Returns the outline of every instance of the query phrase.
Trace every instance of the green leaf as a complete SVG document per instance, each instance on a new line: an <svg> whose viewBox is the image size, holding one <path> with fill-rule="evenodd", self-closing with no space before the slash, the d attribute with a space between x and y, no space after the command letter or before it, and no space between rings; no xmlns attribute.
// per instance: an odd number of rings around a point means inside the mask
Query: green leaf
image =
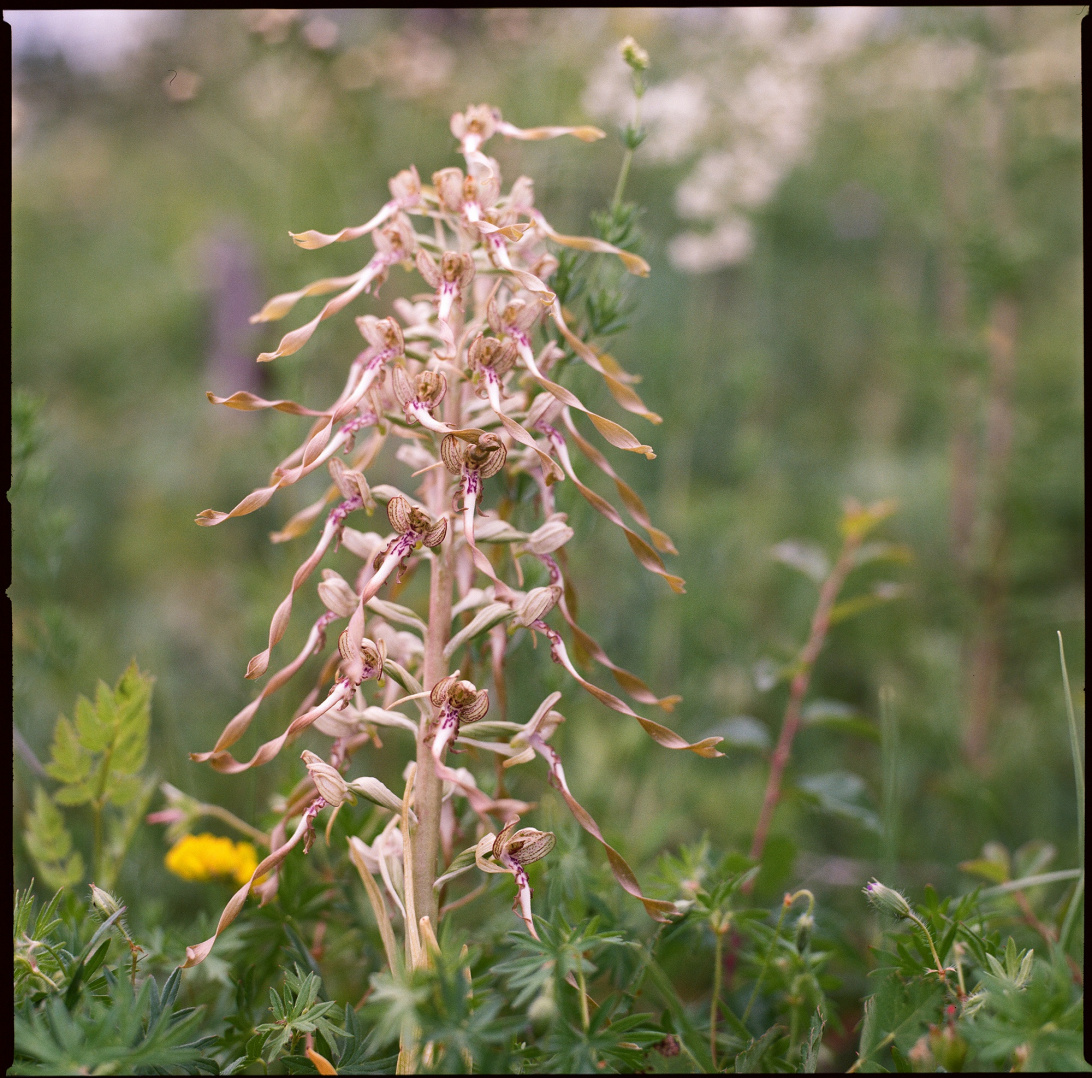
<svg viewBox="0 0 1092 1078"><path fill-rule="evenodd" d="M97 783L93 777L75 784L62 787L55 792L54 799L57 803L72 806L90 803L95 800L97 793Z"/></svg>
<svg viewBox="0 0 1092 1078"><path fill-rule="evenodd" d="M881 1069L876 1058L888 1044L894 1043L905 1056L931 1022L938 1022L944 995L944 989L936 982L916 981L904 985L893 972L885 972L875 993L865 1001L865 1010L860 1046L861 1071Z"/></svg>
<svg viewBox="0 0 1092 1078"><path fill-rule="evenodd" d="M820 1011L816 1010L810 1023L807 1043L801 1048L801 1072L806 1073L816 1073L818 1064L819 1053L822 1043L822 1036L825 1025Z"/></svg>
<svg viewBox="0 0 1092 1078"><path fill-rule="evenodd" d="M40 786L35 789L35 808L27 818L24 841L42 879L51 888L58 889L72 887L83 879L84 865L81 854L72 850L72 839L54 802ZM56 901L49 908L56 909Z"/></svg>
<svg viewBox="0 0 1092 1078"><path fill-rule="evenodd" d="M834 771L822 775L805 777L799 780L796 785L820 810L855 821L868 829L879 833L881 829L879 818L875 811L865 803L867 793L864 781L856 774L843 771Z"/></svg>
<svg viewBox="0 0 1092 1078"><path fill-rule="evenodd" d="M820 585L830 573L830 562L825 552L816 545L808 542L791 540L779 543L770 549L771 557L801 572L815 583Z"/></svg>
<svg viewBox="0 0 1092 1078"><path fill-rule="evenodd" d="M101 716L98 709L92 706L89 700L82 695L77 698L75 709L75 726L81 746L89 752L102 752L109 747L113 739L113 726ZM100 681L100 689L105 688Z"/></svg>
<svg viewBox="0 0 1092 1078"><path fill-rule="evenodd" d="M762 1069L759 1065L763 1056L777 1038L784 1035L785 1031L782 1027L774 1025L758 1038L752 1040L750 1044L736 1056L734 1068L735 1073L756 1073Z"/></svg>
<svg viewBox="0 0 1092 1078"><path fill-rule="evenodd" d="M78 783L89 776L92 766L92 756L81 744L76 732L69 720L62 715L58 717L54 732L51 750L51 761L44 767L48 774L59 782L70 784Z"/></svg>

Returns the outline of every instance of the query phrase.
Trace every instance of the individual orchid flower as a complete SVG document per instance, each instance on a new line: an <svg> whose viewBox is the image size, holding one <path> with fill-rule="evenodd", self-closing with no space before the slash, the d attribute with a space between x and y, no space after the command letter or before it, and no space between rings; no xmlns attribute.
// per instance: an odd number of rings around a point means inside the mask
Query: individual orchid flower
<svg viewBox="0 0 1092 1078"><path fill-rule="evenodd" d="M401 330L395 319L364 316L357 320L358 327L370 346L358 358L350 378L350 386L335 405L312 430L304 444L273 470L270 486L253 491L228 513L206 510L197 516L197 523L207 526L215 525L233 517L249 514L266 504L278 489L293 484L328 461L338 450L351 445L357 431L375 416L358 415L356 419L349 418L358 408L366 393L381 375L387 362L403 354L404 344ZM334 425L344 419L348 420L332 438L331 433Z"/></svg>
<svg viewBox="0 0 1092 1078"><path fill-rule="evenodd" d="M521 129L503 119L499 109L484 104L468 107L464 113L457 113L452 116L451 131L460 143L460 150L466 156L473 155L494 134L498 132L510 137L522 140L540 140L570 134L585 142L591 142L605 137L605 133L597 128L587 125L574 127L550 126L527 129Z"/></svg>
<svg viewBox="0 0 1092 1078"><path fill-rule="evenodd" d="M467 361L475 387L478 396L489 400L495 412L501 413L500 401L503 396L503 380L515 364L516 356L516 345L512 341L505 343L496 338L479 334L472 342L468 351Z"/></svg>
<svg viewBox="0 0 1092 1078"><path fill-rule="evenodd" d="M462 499L463 525L464 537L477 567L493 580L499 598L510 592L508 586L497 577L494 569L475 543L475 512L482 493L482 481L496 474L504 465L507 455L506 447L497 435L487 432L475 432L478 436L474 442L469 442L454 434L448 434L441 444L441 457L446 469L461 480L452 501L453 511L459 512L458 501Z"/></svg>
<svg viewBox="0 0 1092 1078"><path fill-rule="evenodd" d="M436 683L430 694L431 703L439 709L432 749L435 759L442 764L445 751L458 735L461 725L475 722L484 717L489 708L489 697L487 689L478 690L471 682L459 679L457 671Z"/></svg>
<svg viewBox="0 0 1092 1078"><path fill-rule="evenodd" d="M447 392L448 384L446 376L441 372L426 369L418 373L412 382L404 366L398 365L393 369L392 378L394 393L403 407L406 420L411 424L418 422L428 429L445 435L451 428L433 418L431 411L440 404Z"/></svg>
<svg viewBox="0 0 1092 1078"><path fill-rule="evenodd" d="M358 649L358 663L353 663L349 633L347 629L339 636L338 649L343 662L340 668L341 676L350 679L355 690L363 681L375 680L381 685L387 656L386 643L382 640L375 641L364 638Z"/></svg>
<svg viewBox="0 0 1092 1078"><path fill-rule="evenodd" d="M517 896L512 908L518 910L532 937L540 939L533 924L531 904L532 892L524 866L544 858L553 848L557 839L553 833L540 831L534 828L525 828L515 831L518 818L509 821L499 835L485 835L475 848L475 859L478 869L488 873L508 873L514 877L517 888ZM497 865L485 859L491 853Z"/></svg>
<svg viewBox="0 0 1092 1078"><path fill-rule="evenodd" d="M324 761L317 754L304 749L301 755L313 783L320 797L331 807L340 807L345 801L354 802L355 797L337 768Z"/></svg>
<svg viewBox="0 0 1092 1078"><path fill-rule="evenodd" d="M471 343L468 351L467 360L477 395L488 400L493 411L511 437L534 451L542 464L548 482L564 478L563 472L554 460L539 447L531 433L505 413L501 402L504 394L503 380L514 365L517 353L515 340L502 341L497 338L479 334ZM537 316L532 309L529 314L531 322ZM524 321L529 318L520 311Z"/></svg>
<svg viewBox="0 0 1092 1078"><path fill-rule="evenodd" d="M375 557L373 564L374 574L362 593L360 603L362 607L372 598L395 567L399 567L398 580L405 571L410 555L422 545L432 548L443 542L447 532L447 520L444 516L434 523L423 509L412 507L405 497L399 495L392 498L387 504L387 516L397 535Z"/></svg>
<svg viewBox="0 0 1092 1078"><path fill-rule="evenodd" d="M437 317L450 353L454 357L455 349L454 331L450 323L451 310L454 304L462 305L464 292L475 275L475 268L472 256L467 252L443 251L439 266L424 248L418 248L416 255L416 267L430 287L437 291Z"/></svg>
<svg viewBox="0 0 1092 1078"><path fill-rule="evenodd" d="M289 233L295 245L308 250L317 249L336 242L343 242L358 238L378 227L399 210L411 210L420 205L422 190L419 176L414 166L397 173L388 183L392 198L364 225L343 229L338 233L330 235L311 230L299 234Z"/></svg>

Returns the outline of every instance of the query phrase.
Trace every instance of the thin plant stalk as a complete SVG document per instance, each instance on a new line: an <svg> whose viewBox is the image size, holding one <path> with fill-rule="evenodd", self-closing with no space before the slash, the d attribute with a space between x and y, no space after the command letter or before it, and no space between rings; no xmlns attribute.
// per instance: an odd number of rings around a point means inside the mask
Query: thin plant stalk
<svg viewBox="0 0 1092 1078"><path fill-rule="evenodd" d="M1066 703L1071 752L1073 760L1077 800L1078 854L1080 873L1062 925L1059 931L1058 943L1064 952L1074 925L1078 911L1082 909L1084 886L1084 836L1085 792L1084 769L1079 735L1071 693L1062 635L1059 630L1058 635L1059 649Z"/></svg>
<svg viewBox="0 0 1092 1078"><path fill-rule="evenodd" d="M713 1071L717 1069L716 1043L719 999L721 988L723 937L723 931L718 927L714 927L714 948L715 946L712 995L710 1007L710 1049Z"/></svg>
<svg viewBox="0 0 1092 1078"><path fill-rule="evenodd" d="M883 778L883 833L888 876L894 879L897 863L898 785L899 734L897 721L894 711L894 690L889 686L883 686L879 693L881 733L881 747Z"/></svg>
<svg viewBox="0 0 1092 1078"><path fill-rule="evenodd" d="M791 683L789 699L784 716L780 735L771 760L771 768L750 853L751 860L761 861L773 815L780 797L783 774L791 753L792 745L801 721L802 703L808 689L814 665L821 651L831 623L831 615L837 598L854 563L854 558L863 535L855 529L846 534L838 559L821 587L817 608L813 616L809 638L799 657L796 672ZM744 886L747 892L754 888L752 879Z"/></svg>

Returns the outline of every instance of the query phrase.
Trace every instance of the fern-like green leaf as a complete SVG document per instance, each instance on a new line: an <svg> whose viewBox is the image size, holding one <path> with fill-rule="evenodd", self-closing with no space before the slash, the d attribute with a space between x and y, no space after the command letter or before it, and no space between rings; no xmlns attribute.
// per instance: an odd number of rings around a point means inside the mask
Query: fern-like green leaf
<svg viewBox="0 0 1092 1078"><path fill-rule="evenodd" d="M59 716L55 727L51 749L51 761L45 768L48 774L58 781L69 785L79 783L88 777L91 771L93 760L91 753L83 746L72 723L65 716Z"/></svg>
<svg viewBox="0 0 1092 1078"><path fill-rule="evenodd" d="M58 889L73 886L82 879L84 871L83 859L79 853L72 850L72 839L54 802L41 787L36 787L34 809L27 819L24 841L43 881L49 888Z"/></svg>

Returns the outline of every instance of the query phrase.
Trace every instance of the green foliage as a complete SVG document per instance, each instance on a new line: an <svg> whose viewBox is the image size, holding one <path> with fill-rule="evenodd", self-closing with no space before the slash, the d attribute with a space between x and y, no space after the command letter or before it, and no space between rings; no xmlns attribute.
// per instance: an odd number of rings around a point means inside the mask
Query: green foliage
<svg viewBox="0 0 1092 1078"><path fill-rule="evenodd" d="M78 850L73 850L73 840L58 806L89 806L94 820L94 851L92 862L97 881L105 888L111 888L155 786L154 779L140 775L147 761L151 694L155 678L140 672L134 659L112 690L100 680L94 704L82 695L76 701L74 723L62 715L57 719L46 773L60 785L50 796L39 786L35 791L34 809L28 816L23 838L43 880L51 887L71 887L84 878L84 859ZM120 811L105 813L109 805Z"/></svg>
<svg viewBox="0 0 1092 1078"><path fill-rule="evenodd" d="M329 1001L317 1002L321 981L312 971L304 975L297 964L293 972L286 973L282 994L270 988L270 1008L275 1021L257 1026L254 1034L262 1036L260 1048L252 1053L255 1060L265 1054L268 1063L294 1045L298 1036L317 1033L331 1046L336 1044L335 1035L346 1033L328 1015L337 1008L337 1004Z"/></svg>
<svg viewBox="0 0 1092 1078"><path fill-rule="evenodd" d="M154 976L145 976L137 989L137 950L122 923L124 906L104 918L81 947L77 945L84 927L96 923L89 906L70 898L61 917L62 891L36 913L31 892L16 893L14 912L16 1001L12 1074L87 1074L218 1073L203 1054L212 1037L193 1038L202 1017L199 1010L174 1007L182 976L176 968L160 987ZM127 969L108 960L112 942L120 938L122 954L128 945L135 957Z"/></svg>

